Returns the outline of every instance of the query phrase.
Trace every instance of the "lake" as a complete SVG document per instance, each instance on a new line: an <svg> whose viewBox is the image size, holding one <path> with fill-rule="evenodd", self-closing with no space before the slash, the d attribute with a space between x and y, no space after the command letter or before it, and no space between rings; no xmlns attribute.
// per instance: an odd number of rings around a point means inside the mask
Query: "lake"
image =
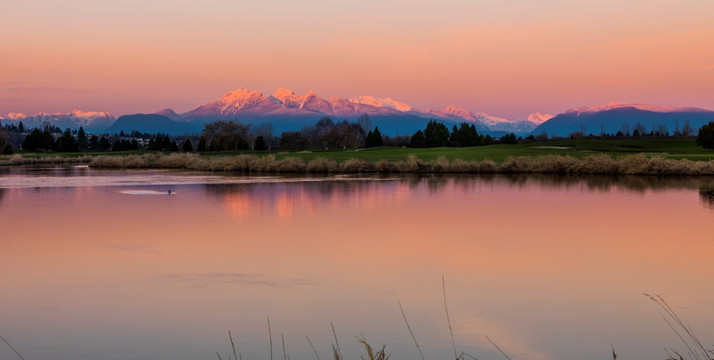
<svg viewBox="0 0 714 360"><path fill-rule="evenodd" d="M612 347L622 359L665 359L670 347L688 357L686 348L660 314L665 311L642 293L660 294L709 349L714 342L714 265L714 178L502 176L399 176L251 177L222 174L156 170L138 171L98 170L81 167L0 167L0 334L26 359L216 359L216 352L228 360L231 333L242 359L270 359L269 317L274 359L317 359L310 341L322 359L331 359L335 333L346 360L366 356L356 338L364 336L375 348L385 344L393 359L421 359L406 324L398 300L426 360L455 358L445 310L444 293L457 352L480 359L504 359L488 338L513 359L611 359ZM8 346L0 341L0 359L20 359Z"/></svg>

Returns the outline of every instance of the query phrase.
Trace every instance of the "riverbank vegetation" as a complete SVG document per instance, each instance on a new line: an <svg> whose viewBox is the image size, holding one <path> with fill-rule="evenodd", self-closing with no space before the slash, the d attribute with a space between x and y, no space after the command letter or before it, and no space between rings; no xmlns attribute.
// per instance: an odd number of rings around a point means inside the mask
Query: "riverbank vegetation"
<svg viewBox="0 0 714 360"><path fill-rule="evenodd" d="M258 152L246 150L203 152L162 152L143 150L108 152L60 153L28 153L0 156L0 165L46 164L57 163L86 164L99 168L165 168L210 171L219 171L287 173L520 173L674 175L714 175L714 152L697 146L693 140L681 139L597 140L583 139L569 139L539 144L495 145L471 147L407 148L385 146L366 149L284 152L275 150Z"/></svg>
<svg viewBox="0 0 714 360"><path fill-rule="evenodd" d="M432 161L424 161L415 155L409 155L404 159L391 162L383 159L374 162L359 158L351 158L342 162L325 157L318 157L308 161L298 157L285 157L279 160L275 155L261 156L243 154L234 156L204 157L196 154L177 153L168 155L158 154L150 154L119 156L97 156L92 159L88 166L96 168L153 168L210 171L225 171L249 173L462 173L485 174L503 173L546 174L562 174L585 175L591 174L612 175L714 175L714 161L694 161L686 159L667 159L660 157L649 157L643 154L633 155L614 158L605 154L590 155L583 159L567 156L548 155L511 157L499 163L489 159L481 160L446 159L443 155Z"/></svg>

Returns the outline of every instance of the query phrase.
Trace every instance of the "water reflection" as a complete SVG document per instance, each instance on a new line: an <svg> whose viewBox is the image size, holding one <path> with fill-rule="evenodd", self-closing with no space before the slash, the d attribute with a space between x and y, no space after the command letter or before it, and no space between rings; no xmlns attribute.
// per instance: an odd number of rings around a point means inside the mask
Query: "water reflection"
<svg viewBox="0 0 714 360"><path fill-rule="evenodd" d="M27 358L77 359L82 358L144 358L199 359L226 352L225 329L231 329L244 358L267 358L265 316L271 316L274 333L284 333L291 358L308 360L314 356L303 335L309 334L320 354L331 355L333 322L347 359L365 355L353 337L363 333L374 343L386 342L395 358L418 358L396 303L399 298L427 358L440 359L451 353L451 341L444 315L440 276L446 275L456 348L482 359L501 357L483 337L487 335L512 356L524 360L567 358L599 359L614 345L621 357L635 360L660 358L661 346L677 346L676 339L641 294L642 290L663 294L704 340L714 337L714 323L711 255L714 251L709 228L711 199L712 178L691 178L534 176L473 176L275 177L247 178L222 174L224 183L177 182L174 171L157 182L145 172L102 172L102 176L130 178L134 184L117 186L131 181L91 182L86 186L20 187L1 190L0 219L2 226L0 262L0 275L0 321ZM147 196L166 188L164 180L172 177L176 196ZM74 176L78 170L52 172L58 176ZM14 357L8 353L0 346L0 359Z"/></svg>
<svg viewBox="0 0 714 360"><path fill-rule="evenodd" d="M700 189L699 192L701 202L704 207L710 209L714 210L714 189L710 187L708 188Z"/></svg>
<svg viewBox="0 0 714 360"><path fill-rule="evenodd" d="M423 186L433 197L453 187L464 192L504 186L512 190L536 189L567 190L575 189L601 195L618 190L642 195L648 191L695 190L699 191L703 207L714 207L714 185L714 177L654 177L632 176L581 176L538 174L530 175L507 175L412 175L380 177L383 182L389 182L396 192L388 192L396 197L392 199L382 199L383 193L373 193L384 185L362 179L335 181L319 181L284 183L222 184L205 184L204 189L209 196L221 198L227 210L238 218L247 217L251 212L255 215L267 212L276 212L280 218L291 218L297 209L313 214L316 206L324 205L325 198L334 201L352 203L356 206L374 207L378 201L393 201L398 196L407 199L411 191L417 190ZM320 201L314 202L317 197Z"/></svg>

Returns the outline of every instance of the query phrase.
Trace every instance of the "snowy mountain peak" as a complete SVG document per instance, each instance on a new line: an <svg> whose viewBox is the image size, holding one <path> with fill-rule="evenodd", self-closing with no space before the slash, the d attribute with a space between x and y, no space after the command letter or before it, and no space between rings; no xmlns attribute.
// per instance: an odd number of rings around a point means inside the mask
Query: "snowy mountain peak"
<svg viewBox="0 0 714 360"><path fill-rule="evenodd" d="M554 117L553 115L549 114L543 114L539 112L535 112L537 113L533 113L528 116L527 121L531 122L537 125L539 125L550 119Z"/></svg>
<svg viewBox="0 0 714 360"><path fill-rule="evenodd" d="M242 88L228 92L224 95L220 101L221 111L225 113L234 113L239 111L245 109L257 106L265 102L266 101L271 101L259 91L252 91Z"/></svg>
<svg viewBox="0 0 714 360"><path fill-rule="evenodd" d="M27 118L28 116L22 113L10 113L7 115L7 119L14 120L22 120Z"/></svg>
<svg viewBox="0 0 714 360"><path fill-rule="evenodd" d="M293 90L283 88L279 88L271 97L277 103L282 104L289 108L300 108L303 102L303 98L299 95L295 94Z"/></svg>
<svg viewBox="0 0 714 360"><path fill-rule="evenodd" d="M113 116L108 112L87 111L87 112L75 109L71 113L67 114L76 118L88 118L92 119L103 118L113 118ZM64 114L58 113L57 112L56 116L61 116Z"/></svg>
<svg viewBox="0 0 714 360"><path fill-rule="evenodd" d="M402 102L397 101L391 98L380 98L369 96L362 95L362 96L354 98L349 99L349 101L358 104L369 105L377 107L383 107L390 108L404 112L411 111L413 108L407 104Z"/></svg>
<svg viewBox="0 0 714 360"><path fill-rule="evenodd" d="M448 105L441 110L441 113L451 115L458 116L466 119L467 118L475 118L472 112L466 109L457 107L458 106L452 105Z"/></svg>

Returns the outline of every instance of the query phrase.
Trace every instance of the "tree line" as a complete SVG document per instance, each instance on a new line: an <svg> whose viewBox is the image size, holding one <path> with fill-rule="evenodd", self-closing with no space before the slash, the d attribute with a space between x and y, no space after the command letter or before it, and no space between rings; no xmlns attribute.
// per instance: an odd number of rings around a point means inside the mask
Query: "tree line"
<svg viewBox="0 0 714 360"><path fill-rule="evenodd" d="M143 149L158 151L179 151L190 152L246 150L262 151L277 148L292 151L311 149L327 150L353 148L366 148L382 146L400 146L417 148L438 147L465 147L495 144L516 144L524 142L549 140L547 134L533 135L523 138L511 133L496 138L478 133L475 125L464 122L453 126L451 132L443 123L430 119L423 130L419 130L410 136L388 136L381 133L378 127L372 128L369 115L363 115L354 122L343 121L335 122L329 117L324 117L312 125L305 126L300 131L286 131L274 138L271 124L261 124L255 127L232 120L220 120L205 124L200 135L173 137L167 134L151 134L132 131L129 135L122 132L118 135L87 135L82 127L76 130L66 129L62 132L55 126L47 124L42 129L34 128L26 135L27 130L22 123L0 126L0 154L14 154L13 141L8 141L8 137L22 135L21 148L27 151L45 152L110 151L125 151ZM653 129L648 133L639 122L630 134L629 125L625 125L614 137L661 136L670 136L666 129ZM706 148L714 148L714 121L699 129L696 144ZM681 130L677 127L674 136L688 136L694 132L687 120ZM570 138L584 137L583 132L571 133Z"/></svg>

